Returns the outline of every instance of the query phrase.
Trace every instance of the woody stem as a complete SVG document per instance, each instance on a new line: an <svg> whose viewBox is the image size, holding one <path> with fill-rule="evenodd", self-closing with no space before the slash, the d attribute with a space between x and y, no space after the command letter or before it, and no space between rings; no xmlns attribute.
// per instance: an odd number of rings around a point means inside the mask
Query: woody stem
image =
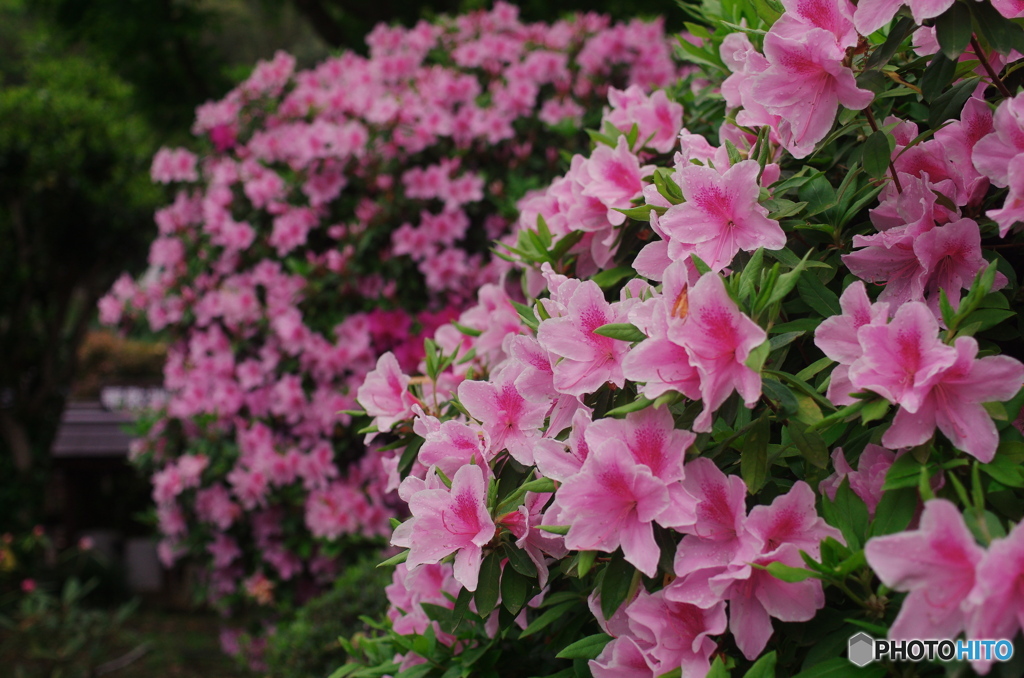
<svg viewBox="0 0 1024 678"><path fill-rule="evenodd" d="M971 45L973 50L987 73L992 80L994 85L1003 96L1011 99L1013 95L999 77L989 62L975 36L972 33L971 40Z"/></svg>
<svg viewBox="0 0 1024 678"><path fill-rule="evenodd" d="M890 156L889 162L889 166L894 185L899 193L902 193L902 187L898 178L896 169ZM879 129L869 105L865 110L867 120L873 132L877 132Z"/></svg>

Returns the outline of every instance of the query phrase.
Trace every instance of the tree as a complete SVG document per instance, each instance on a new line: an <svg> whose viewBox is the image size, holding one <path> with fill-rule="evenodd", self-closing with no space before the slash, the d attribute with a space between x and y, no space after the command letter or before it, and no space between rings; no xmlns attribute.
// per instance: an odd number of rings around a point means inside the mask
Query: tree
<svg viewBox="0 0 1024 678"><path fill-rule="evenodd" d="M12 520L28 519L39 502L39 482L74 371L76 351L94 314L97 300L124 267L139 268L151 231L149 224L157 195L145 174L154 146L149 128L135 110L131 88L88 54L55 54L46 31L15 3L0 7L0 42L5 52L0 63L0 341L0 451L0 478L16 478L0 492L0 527Z"/></svg>

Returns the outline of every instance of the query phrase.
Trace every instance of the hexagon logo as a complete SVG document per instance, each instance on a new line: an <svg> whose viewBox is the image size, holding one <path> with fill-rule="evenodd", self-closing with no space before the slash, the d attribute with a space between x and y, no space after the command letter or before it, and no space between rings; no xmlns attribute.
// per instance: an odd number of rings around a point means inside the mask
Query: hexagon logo
<svg viewBox="0 0 1024 678"><path fill-rule="evenodd" d="M863 631L849 638L848 645L848 659L855 665L862 668L874 660L874 639Z"/></svg>

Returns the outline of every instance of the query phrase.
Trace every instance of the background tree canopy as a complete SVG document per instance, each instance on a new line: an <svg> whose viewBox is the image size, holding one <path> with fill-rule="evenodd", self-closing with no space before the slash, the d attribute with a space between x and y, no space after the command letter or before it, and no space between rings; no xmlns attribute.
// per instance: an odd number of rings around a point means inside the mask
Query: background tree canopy
<svg viewBox="0 0 1024 678"><path fill-rule="evenodd" d="M39 498L40 476L74 370L76 349L95 312L96 301L125 265L138 270L151 232L149 224L158 193L151 185L145 173L156 142L146 119L138 113L131 87L85 50L55 51L49 31L12 2L2 6L0 37L4 52L0 65L0 344L0 437L10 454L0 455L0 475L17 478L19 482L7 484L0 500L0 520L9 520L16 513L27 519Z"/></svg>

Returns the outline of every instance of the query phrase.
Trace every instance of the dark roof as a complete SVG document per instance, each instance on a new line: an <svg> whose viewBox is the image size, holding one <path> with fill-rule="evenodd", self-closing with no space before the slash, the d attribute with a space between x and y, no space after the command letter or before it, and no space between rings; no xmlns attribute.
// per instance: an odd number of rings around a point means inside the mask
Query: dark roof
<svg viewBox="0 0 1024 678"><path fill-rule="evenodd" d="M99 402L71 402L65 410L52 449L52 457L60 458L127 457L132 438L122 429L134 420L127 412L116 412L105 409Z"/></svg>

